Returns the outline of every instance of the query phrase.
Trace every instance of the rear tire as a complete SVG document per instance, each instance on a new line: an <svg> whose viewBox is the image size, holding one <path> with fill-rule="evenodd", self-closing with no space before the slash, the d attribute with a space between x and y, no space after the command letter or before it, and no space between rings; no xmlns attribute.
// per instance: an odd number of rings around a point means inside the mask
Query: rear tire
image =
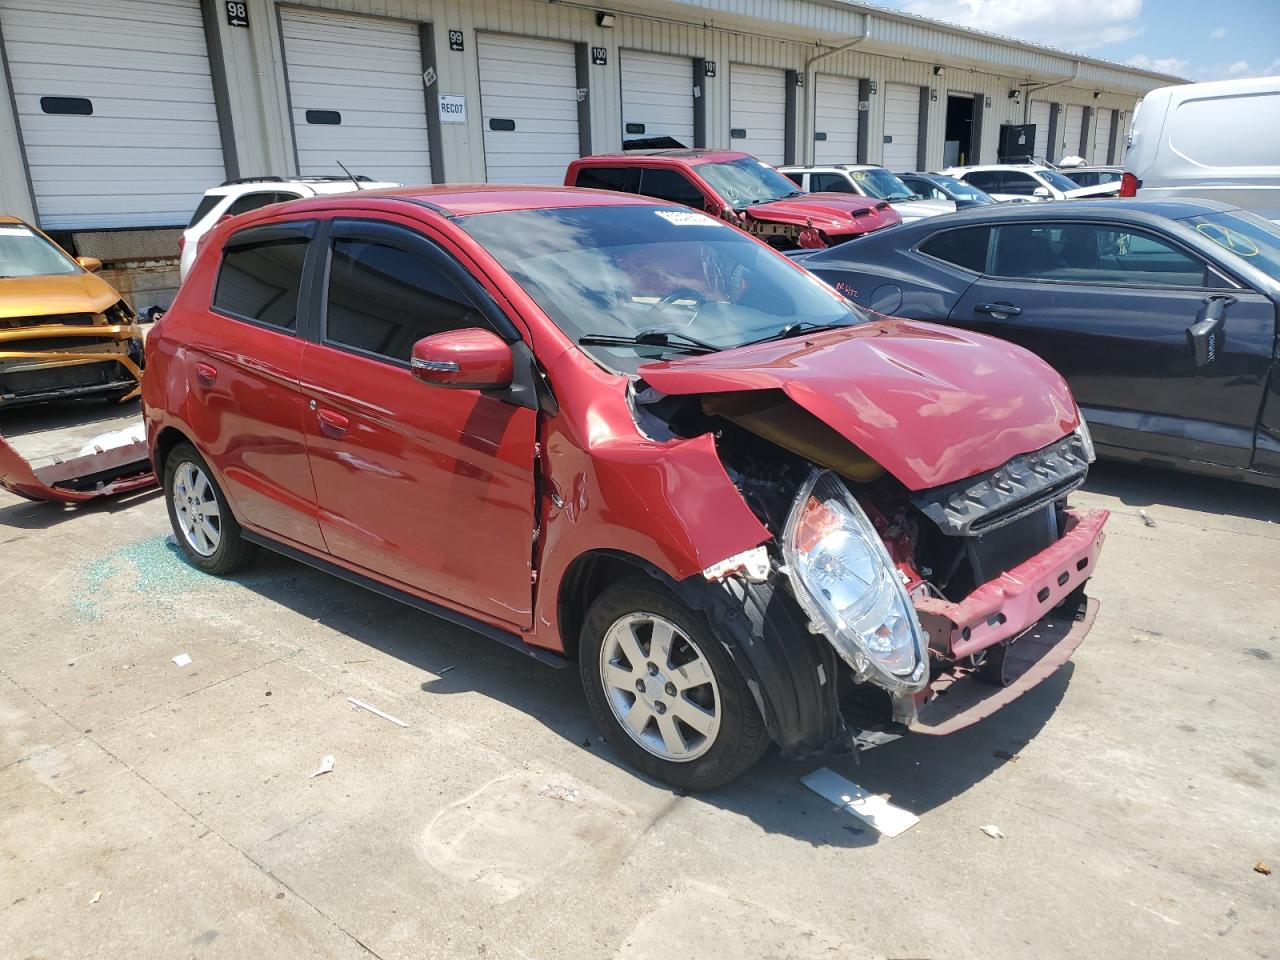
<svg viewBox="0 0 1280 960"><path fill-rule="evenodd" d="M240 527L206 462L189 443L180 443L171 450L165 461L163 486L169 515L175 538L189 563L207 573L218 575L230 574L244 565L253 553L253 545L243 539Z"/></svg>
<svg viewBox="0 0 1280 960"><path fill-rule="evenodd" d="M626 761L647 775L675 787L691 791L710 790L732 781L756 762L770 743L763 719L739 670L702 615L695 613L655 580L635 577L606 589L589 608L581 631L578 662L588 702L596 722Z"/></svg>

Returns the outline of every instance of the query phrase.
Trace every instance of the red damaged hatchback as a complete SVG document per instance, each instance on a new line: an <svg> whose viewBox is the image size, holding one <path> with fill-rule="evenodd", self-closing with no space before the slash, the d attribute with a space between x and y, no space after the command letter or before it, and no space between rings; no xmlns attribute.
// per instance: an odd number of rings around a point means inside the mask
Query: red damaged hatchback
<svg viewBox="0 0 1280 960"><path fill-rule="evenodd" d="M773 740L788 757L865 748L905 733L944 734L982 718L1045 678L1068 658L1090 627L1096 605L1083 592L1099 555L1107 513L1067 507L1093 456L1088 431L1061 377L1021 348L973 333L898 320L875 320L766 245L699 211L622 194L569 189L480 186L363 192L276 206L223 223L211 233L176 301L148 338L144 395L149 444L179 544L196 567L224 575L261 545L475 629L549 663L577 661L592 713L618 752L647 774L689 789L716 787L744 771Z"/></svg>

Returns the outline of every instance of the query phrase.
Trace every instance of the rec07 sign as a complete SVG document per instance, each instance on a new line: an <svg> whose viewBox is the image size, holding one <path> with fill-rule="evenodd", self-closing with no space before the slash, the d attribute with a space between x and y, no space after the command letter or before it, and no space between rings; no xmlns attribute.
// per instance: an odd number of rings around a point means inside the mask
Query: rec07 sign
<svg viewBox="0 0 1280 960"><path fill-rule="evenodd" d="M465 96L459 95L440 95L439 100L439 119L441 123L466 123L466 107Z"/></svg>

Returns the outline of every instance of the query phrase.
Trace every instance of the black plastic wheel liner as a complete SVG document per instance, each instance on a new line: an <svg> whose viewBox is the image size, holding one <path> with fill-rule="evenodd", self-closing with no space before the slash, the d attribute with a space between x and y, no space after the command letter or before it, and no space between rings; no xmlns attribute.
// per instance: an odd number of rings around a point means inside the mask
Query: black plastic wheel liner
<svg viewBox="0 0 1280 960"><path fill-rule="evenodd" d="M810 632L800 607L776 576L766 583L751 583L735 577L718 584L696 577L670 584L682 602L705 616L716 634L743 673L763 715L768 730L785 758L797 758L851 751L853 743L840 712L837 689L838 665L834 649L824 637Z"/></svg>

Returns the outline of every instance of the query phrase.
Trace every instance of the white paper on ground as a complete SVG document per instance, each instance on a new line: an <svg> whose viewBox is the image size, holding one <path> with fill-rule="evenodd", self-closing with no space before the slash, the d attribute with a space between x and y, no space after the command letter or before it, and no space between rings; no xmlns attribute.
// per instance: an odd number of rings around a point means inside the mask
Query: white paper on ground
<svg viewBox="0 0 1280 960"><path fill-rule="evenodd" d="M314 772L310 774L310 778L314 778L333 771L335 766L335 758L331 755L327 755L322 758L318 767Z"/></svg>
<svg viewBox="0 0 1280 960"><path fill-rule="evenodd" d="M811 790L867 823L886 836L895 837L919 822L919 818L908 811L893 805L883 798L868 791L824 766L801 778L800 782Z"/></svg>
<svg viewBox="0 0 1280 960"><path fill-rule="evenodd" d="M182 653L171 658L172 662L179 667L184 667L192 663L192 659L188 654Z"/></svg>

